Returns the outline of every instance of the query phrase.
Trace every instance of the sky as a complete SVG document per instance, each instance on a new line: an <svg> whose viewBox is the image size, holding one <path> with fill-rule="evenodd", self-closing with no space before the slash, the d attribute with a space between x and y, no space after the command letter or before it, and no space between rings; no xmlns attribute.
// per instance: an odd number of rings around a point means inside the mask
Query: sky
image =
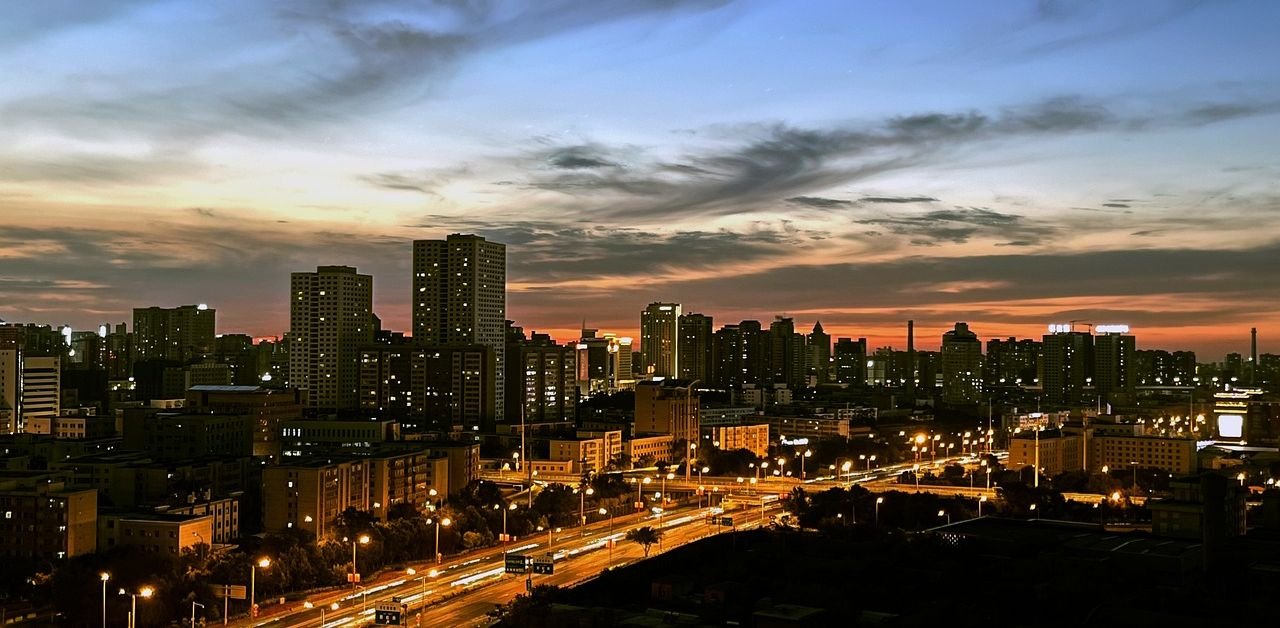
<svg viewBox="0 0 1280 628"><path fill-rule="evenodd" d="M1040 336L1049 322L1129 323L1141 348L1195 349L1204 361L1247 349L1249 327L1258 327L1262 352L1280 348L1280 37L1280 3L1267 1L923 1L543 0L522 2L42 0L0 8L0 320L86 327L131 320L132 307L207 303L218 310L218 332L276 336L288 329L288 273L341 263L374 275L375 310L389 329L409 328L411 240L474 232L508 244L508 318L568 341L581 325L633 335L646 303L670 300L726 323L788 315L806 329L819 319L829 334L903 346L906 319L916 320L918 346L932 347L955 321L967 321L979 337Z"/></svg>

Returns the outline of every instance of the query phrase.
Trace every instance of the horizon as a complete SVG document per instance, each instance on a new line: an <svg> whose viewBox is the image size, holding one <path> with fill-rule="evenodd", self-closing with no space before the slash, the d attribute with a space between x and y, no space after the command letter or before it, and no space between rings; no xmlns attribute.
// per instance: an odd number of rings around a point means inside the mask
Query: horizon
<svg viewBox="0 0 1280 628"><path fill-rule="evenodd" d="M1280 67L1259 61L1280 56L1270 25L1280 19L1280 4L1260 1L1103 3L1013 0L970 6L927 1L880 5L816 0L783 4L727 0L437 4L406 1L200 5L172 0L124 0L80 6L49 3L11 8L0 26L0 69L12 78L0 102L0 319L89 329L110 319L131 321L131 308L205 302L220 310L219 331L276 337L288 328L288 273L348 264L374 276L375 310L389 329L409 330L410 241L467 231L508 246L507 319L568 342L579 324L638 337L639 310L654 300L676 302L725 322L790 315L807 328L820 319L832 337L867 337L871 346L904 345L906 319L916 320L920 347L934 347L955 321L967 321L980 338L1040 337L1048 324L1073 320L1130 324L1141 348L1191 349L1215 362L1230 352L1247 353L1249 328L1259 328L1260 353L1280 351L1269 335L1280 329L1280 159Z"/></svg>

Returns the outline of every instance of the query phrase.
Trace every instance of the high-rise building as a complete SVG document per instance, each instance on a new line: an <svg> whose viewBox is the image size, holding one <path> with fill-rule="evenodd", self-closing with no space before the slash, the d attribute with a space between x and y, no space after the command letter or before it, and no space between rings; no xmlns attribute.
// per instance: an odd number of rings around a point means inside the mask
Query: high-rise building
<svg viewBox="0 0 1280 628"><path fill-rule="evenodd" d="M21 395L19 403L19 422L23 424L36 419L56 419L60 414L61 377L60 358L55 356L33 356L23 355L21 361Z"/></svg>
<svg viewBox="0 0 1280 628"><path fill-rule="evenodd" d="M712 317L697 313L683 314L678 319L679 332L678 353L679 377L707 387L711 382L713 366L713 321Z"/></svg>
<svg viewBox="0 0 1280 628"><path fill-rule="evenodd" d="M0 434L11 434L19 432L18 413L20 370L20 352L19 348L20 332L15 328L0 324Z"/></svg>
<svg viewBox="0 0 1280 628"><path fill-rule="evenodd" d="M1011 337L1007 339L993 339L988 341L984 365L984 378L986 386L993 388L1001 386L1012 386L1035 383L1039 378L1042 355L1042 345L1040 341L1029 339L1018 339Z"/></svg>
<svg viewBox="0 0 1280 628"><path fill-rule="evenodd" d="M783 384L792 389L804 387L806 365L803 336L796 333L793 318L778 316L771 324L769 330L770 346L771 384Z"/></svg>
<svg viewBox="0 0 1280 628"><path fill-rule="evenodd" d="M831 382L831 338L825 332L819 320L806 339L805 345L807 362L808 375L814 380L814 384L819 385Z"/></svg>
<svg viewBox="0 0 1280 628"><path fill-rule="evenodd" d="M373 340L372 301L372 276L357 273L357 268L345 266L319 266L315 272L298 272L291 275L291 313L289 359L289 379L291 384L303 391L307 407L324 410L354 410L359 404L359 349Z"/></svg>
<svg viewBox="0 0 1280 628"><path fill-rule="evenodd" d="M677 377L679 373L679 342L680 338L678 321L681 314L681 304L655 302L646 307L641 313L641 345L640 350L643 357L641 377Z"/></svg>
<svg viewBox="0 0 1280 628"><path fill-rule="evenodd" d="M1132 394L1136 385L1135 369L1136 365L1135 346L1135 337L1121 332L1105 332L1094 337L1094 363L1093 382L1098 395L1105 399L1115 394L1126 395Z"/></svg>
<svg viewBox="0 0 1280 628"><path fill-rule="evenodd" d="M947 403L958 404L971 404L979 402L982 396L982 345L976 334L969 330L967 323L956 322L954 329L943 334L941 348L941 355L943 382L943 398Z"/></svg>
<svg viewBox="0 0 1280 628"><path fill-rule="evenodd" d="M506 246L475 235L451 234L444 240L421 240L413 242L413 273L412 291L413 343L420 346L482 345L490 348L496 363L492 390L487 392L497 419L507 419L503 392L505 388Z"/></svg>
<svg viewBox="0 0 1280 628"><path fill-rule="evenodd" d="M1093 364L1093 336L1089 333L1062 330L1061 326L1053 326L1050 333L1042 338L1043 356L1042 398L1045 403L1059 405L1076 405L1082 403L1085 386L1091 375L1090 371Z"/></svg>
<svg viewBox="0 0 1280 628"><path fill-rule="evenodd" d="M598 336L598 329L583 329L581 338L576 346L575 365L577 369L576 379L581 395L611 394L619 390L631 388L634 384L634 378L632 374L633 339L629 337L619 337L612 333L608 333Z"/></svg>
<svg viewBox="0 0 1280 628"><path fill-rule="evenodd" d="M164 360L187 362L196 359L214 350L216 310L203 304L168 308L154 307L134 309L134 357L135 361L154 360Z"/></svg>
<svg viewBox="0 0 1280 628"><path fill-rule="evenodd" d="M451 430L457 432L491 424L495 419L493 388L496 366L492 349L483 345L466 345L431 347L370 345L360 351L360 408L381 418L408 419L433 419L447 421Z"/></svg>
<svg viewBox="0 0 1280 628"><path fill-rule="evenodd" d="M525 404L523 413L527 421L538 422L571 421L575 418L578 391L577 376L577 351L575 347L558 345L549 335L533 333L529 340L516 345L517 353L507 355L509 361L513 361L520 366L518 379L508 382L508 387L517 387L512 401Z"/></svg>
<svg viewBox="0 0 1280 628"><path fill-rule="evenodd" d="M835 344L833 357L835 382L843 384L858 385L866 383L867 379L867 338L860 338L856 340L849 338L838 338Z"/></svg>

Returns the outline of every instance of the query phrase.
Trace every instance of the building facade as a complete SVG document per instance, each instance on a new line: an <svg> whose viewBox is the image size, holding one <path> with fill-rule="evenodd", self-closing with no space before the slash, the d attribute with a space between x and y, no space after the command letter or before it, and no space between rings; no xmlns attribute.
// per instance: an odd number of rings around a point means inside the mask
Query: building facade
<svg viewBox="0 0 1280 628"><path fill-rule="evenodd" d="M289 362L289 383L302 391L306 407L329 411L356 409L359 404L359 348L371 343L374 333L372 305L373 276L358 274L356 268L344 266L321 266L314 272L298 272L291 275L291 304Z"/></svg>

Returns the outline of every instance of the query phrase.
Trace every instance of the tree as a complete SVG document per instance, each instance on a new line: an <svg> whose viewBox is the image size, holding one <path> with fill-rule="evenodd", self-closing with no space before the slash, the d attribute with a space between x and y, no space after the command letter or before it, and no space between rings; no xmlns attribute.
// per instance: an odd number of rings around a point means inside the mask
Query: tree
<svg viewBox="0 0 1280 628"><path fill-rule="evenodd" d="M648 526L645 526L628 531L625 538L642 546L644 551L644 555L647 559L652 545L656 544L663 538L663 532Z"/></svg>

